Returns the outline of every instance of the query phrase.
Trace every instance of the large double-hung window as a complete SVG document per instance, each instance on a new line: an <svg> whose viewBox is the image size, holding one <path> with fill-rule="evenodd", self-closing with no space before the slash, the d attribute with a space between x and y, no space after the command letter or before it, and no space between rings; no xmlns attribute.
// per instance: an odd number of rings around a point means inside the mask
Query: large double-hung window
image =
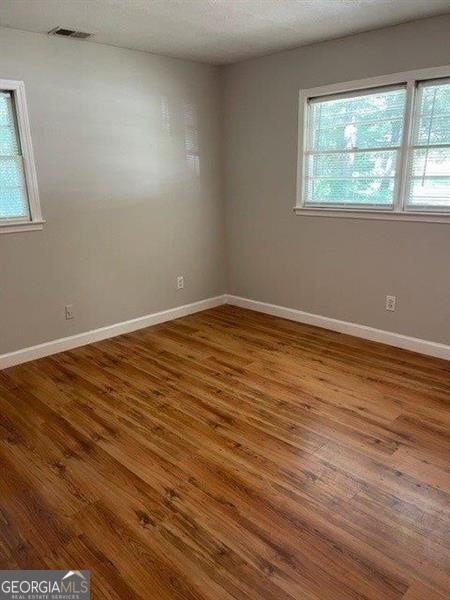
<svg viewBox="0 0 450 600"><path fill-rule="evenodd" d="M450 69L442 68L423 71L304 91L300 94L300 124L297 213L344 216L366 216L378 218L404 218L445 221L450 218Z"/></svg>

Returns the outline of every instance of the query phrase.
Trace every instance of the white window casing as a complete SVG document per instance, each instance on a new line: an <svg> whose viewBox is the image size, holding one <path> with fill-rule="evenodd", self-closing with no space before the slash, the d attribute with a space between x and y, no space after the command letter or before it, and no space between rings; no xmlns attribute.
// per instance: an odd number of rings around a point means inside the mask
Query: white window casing
<svg viewBox="0 0 450 600"><path fill-rule="evenodd" d="M23 189L21 189L27 209L22 211L18 214L9 215L4 206L0 206L0 233L15 233L42 229L44 223L40 205L37 179L26 99L24 81L5 80L0 79L0 94L4 95L5 102L7 101L13 116L14 124L10 123L7 127L12 130L17 139L14 155L3 154L0 146L0 161L3 161L3 172L0 166L0 190L4 188L7 175L7 169L5 165L15 163L16 165L15 171L16 177L23 178ZM2 201L2 197L0 192L0 204ZM3 203L7 201L4 196Z"/></svg>
<svg viewBox="0 0 450 600"><path fill-rule="evenodd" d="M442 112L443 103L447 106L450 83L450 67L446 66L389 75L314 88L300 91L297 175L297 199L294 211L301 215L374 219L390 219L450 223L450 167L450 115ZM364 96L372 96L375 102L378 96L386 101L388 97L395 103L395 90L404 90L396 95L399 104L397 112L375 114L372 121L356 121L357 116L351 120L350 125L369 127L366 137L370 142L370 124L392 120L401 125L401 135L385 144L376 139L364 147L353 146L352 127L345 129L346 146L340 147L338 129L348 113L342 112L343 100L351 108L357 105L359 98L364 104ZM337 109L335 123L329 126L333 148L326 148L321 141L321 132L327 131L327 121L333 123L333 110L326 112L332 101ZM376 171L360 175L365 160L364 153L371 158ZM363 180L362 191L366 198L347 192L358 186L358 179ZM377 189L382 185L388 190L382 199L376 198ZM334 190L341 191L341 198L334 197L331 184L327 186L327 179L334 181ZM359 159L356 177L348 167ZM325 121L321 120L321 107L325 107ZM321 189L327 191L329 197L321 198ZM363 119L367 119L367 111L362 104ZM375 201L367 199L373 189ZM426 92L427 106L422 100Z"/></svg>

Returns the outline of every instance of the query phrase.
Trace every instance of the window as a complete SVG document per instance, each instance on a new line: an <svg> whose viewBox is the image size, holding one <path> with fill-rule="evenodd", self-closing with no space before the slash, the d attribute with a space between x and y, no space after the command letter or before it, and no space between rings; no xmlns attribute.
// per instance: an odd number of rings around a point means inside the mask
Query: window
<svg viewBox="0 0 450 600"><path fill-rule="evenodd" d="M385 77L304 91L300 95L300 130L302 134L299 146L297 213L324 214L334 216L365 216L371 218L403 218L415 220L429 220L450 221L450 69L438 68L425 71Z"/></svg>
<svg viewBox="0 0 450 600"><path fill-rule="evenodd" d="M43 222L40 210L37 184L25 96L24 86L23 82L0 80L0 232L15 232L27 229L40 229Z"/></svg>
<svg viewBox="0 0 450 600"><path fill-rule="evenodd" d="M450 79L420 82L417 87L416 96L416 104L413 127L412 143L409 150L407 201L409 207L423 209L450 209Z"/></svg>

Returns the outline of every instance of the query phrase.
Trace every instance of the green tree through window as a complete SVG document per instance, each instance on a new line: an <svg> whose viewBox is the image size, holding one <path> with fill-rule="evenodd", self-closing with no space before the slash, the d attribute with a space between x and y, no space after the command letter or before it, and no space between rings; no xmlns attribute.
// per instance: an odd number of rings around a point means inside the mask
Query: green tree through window
<svg viewBox="0 0 450 600"><path fill-rule="evenodd" d="M309 119L309 138L306 168L306 204L392 205L394 200L398 155L401 144L405 111L406 87L391 89L379 89L368 93L364 92L350 96L319 98L310 102Z"/></svg>

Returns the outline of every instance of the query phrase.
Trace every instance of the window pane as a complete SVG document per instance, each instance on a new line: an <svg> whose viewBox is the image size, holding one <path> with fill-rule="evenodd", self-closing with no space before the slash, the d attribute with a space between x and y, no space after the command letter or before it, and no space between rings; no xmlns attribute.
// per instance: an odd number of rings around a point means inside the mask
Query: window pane
<svg viewBox="0 0 450 600"><path fill-rule="evenodd" d="M407 206L412 207L425 207L450 210L450 148L441 145L450 144L450 80L446 80L420 83L417 90L415 117L416 120L413 125L413 145L409 150ZM415 145L422 145L426 148L414 148Z"/></svg>
<svg viewBox="0 0 450 600"><path fill-rule="evenodd" d="M15 121L13 115L13 108L12 99L10 94L0 92L0 155L16 155L20 153Z"/></svg>
<svg viewBox="0 0 450 600"><path fill-rule="evenodd" d="M394 149L393 151L381 151L353 152L334 154L320 154L320 153L309 155L307 177L382 177L395 175L397 153Z"/></svg>
<svg viewBox="0 0 450 600"><path fill-rule="evenodd" d="M426 177L433 176L446 176L450 177L450 148L427 148L425 149L416 149L412 150L411 163L411 174L414 176Z"/></svg>
<svg viewBox="0 0 450 600"><path fill-rule="evenodd" d="M385 206L392 206L394 190L394 178L356 178L344 179L334 178L332 179L311 179L307 180L306 190L307 202L309 205L319 203L332 204L382 205Z"/></svg>
<svg viewBox="0 0 450 600"><path fill-rule="evenodd" d="M415 143L418 145L423 145L446 144L450 143L450 113L446 116L422 117L422 118L418 127L417 137Z"/></svg>
<svg viewBox="0 0 450 600"><path fill-rule="evenodd" d="M354 152L334 154L313 154L308 156L306 174L306 204L324 203L345 204L371 204L392 205L394 196L394 178L396 170L397 150L383 151Z"/></svg>
<svg viewBox="0 0 450 600"><path fill-rule="evenodd" d="M17 130L13 111L14 109L11 93L7 92L0 92L0 220L21 218L26 220L30 217L29 212L28 201L24 177L23 164Z"/></svg>
<svg viewBox="0 0 450 600"><path fill-rule="evenodd" d="M0 126L0 156L11 155L19 155L18 150L16 138L15 130L9 127Z"/></svg>
<svg viewBox="0 0 450 600"><path fill-rule="evenodd" d="M409 206L425 206L439 208L439 207L448 210L450 207L450 176L445 178L432 178L412 177L410 185L410 191Z"/></svg>
<svg viewBox="0 0 450 600"><path fill-rule="evenodd" d="M349 97L312 101L310 115L311 150L315 151L326 150L343 150L347 149L391 147L400 146L403 127L406 93L405 88L391 90L381 90Z"/></svg>
<svg viewBox="0 0 450 600"><path fill-rule="evenodd" d="M435 207L450 208L450 148L428 148L412 150L410 173L411 172L409 196L408 203L414 206L422 205Z"/></svg>
<svg viewBox="0 0 450 600"><path fill-rule="evenodd" d="M450 143L450 81L447 80L442 83L436 84L420 84L418 90L418 119L414 129L414 143L417 145L425 145L446 144Z"/></svg>
<svg viewBox="0 0 450 600"><path fill-rule="evenodd" d="M0 126L12 126L13 122L11 110L11 97L10 93L6 92L0 92Z"/></svg>
<svg viewBox="0 0 450 600"><path fill-rule="evenodd" d="M23 174L22 157L10 158L0 157L0 219L25 218L29 217L28 203L25 184Z"/></svg>

